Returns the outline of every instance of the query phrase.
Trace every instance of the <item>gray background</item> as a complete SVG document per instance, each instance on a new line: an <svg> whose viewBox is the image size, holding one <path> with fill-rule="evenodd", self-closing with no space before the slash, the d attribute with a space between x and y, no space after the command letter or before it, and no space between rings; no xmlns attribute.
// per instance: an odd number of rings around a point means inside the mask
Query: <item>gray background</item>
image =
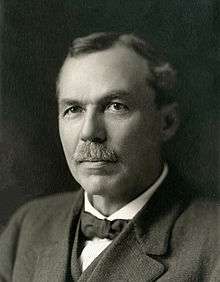
<svg viewBox="0 0 220 282"><path fill-rule="evenodd" d="M56 192L75 189L77 185L72 178L66 166L59 141L56 116L57 107L55 97L55 78L67 51L69 45L73 38L96 31L113 31L136 32L143 34L159 47L165 49L171 62L175 64L178 70L179 82L177 95L180 106L182 122L181 127L175 139L167 145L166 152L167 157L190 182L197 185L198 193L211 198L216 198L218 193L218 143L217 132L219 128L218 99L219 83L217 66L220 59L217 53L217 49L219 41L219 9L218 2L213 0L197 0L185 1L181 0L111 1L98 0L94 1L30 1L8 0L1 2L1 99L0 108L1 112L0 183L0 228L4 225L16 208L26 201L38 196Z"/></svg>

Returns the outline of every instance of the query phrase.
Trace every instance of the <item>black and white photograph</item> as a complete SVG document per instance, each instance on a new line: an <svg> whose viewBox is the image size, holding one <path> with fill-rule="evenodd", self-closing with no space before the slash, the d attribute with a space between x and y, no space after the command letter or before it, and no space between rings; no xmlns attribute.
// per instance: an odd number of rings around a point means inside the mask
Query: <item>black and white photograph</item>
<svg viewBox="0 0 220 282"><path fill-rule="evenodd" d="M218 0L167 1L159 0L128 1L98 0L69 0L61 1L23 0L0 0L0 282L124 282L169 282L220 282L220 219L219 204L220 196L219 173L219 117L220 9Z"/></svg>

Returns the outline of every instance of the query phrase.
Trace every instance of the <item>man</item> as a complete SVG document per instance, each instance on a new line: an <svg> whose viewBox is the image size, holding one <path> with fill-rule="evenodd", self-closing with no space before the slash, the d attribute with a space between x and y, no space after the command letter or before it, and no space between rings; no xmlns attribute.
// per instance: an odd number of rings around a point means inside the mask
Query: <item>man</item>
<svg viewBox="0 0 220 282"><path fill-rule="evenodd" d="M60 73L57 84L57 96L59 108L59 128L61 140L68 165L73 176L82 187L80 191L52 196L29 203L23 207L15 214L0 240L0 281L6 281L217 281L217 215L215 205L196 199L192 190L162 158L161 145L174 135L179 125L178 108L174 95L175 72L172 66L155 51L146 41L132 34L98 33L74 40Z"/></svg>

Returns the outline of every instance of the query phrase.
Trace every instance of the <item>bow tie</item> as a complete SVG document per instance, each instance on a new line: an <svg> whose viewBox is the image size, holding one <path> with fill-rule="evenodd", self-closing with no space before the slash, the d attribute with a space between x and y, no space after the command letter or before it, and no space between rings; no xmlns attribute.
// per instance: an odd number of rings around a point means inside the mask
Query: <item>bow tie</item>
<svg viewBox="0 0 220 282"><path fill-rule="evenodd" d="M83 211L81 214L81 230L85 237L89 240L95 237L101 238L102 239L106 238L112 240L118 235L129 221L130 220L124 220L120 219L112 221L110 221L106 219L102 220L103 219L99 219L91 214Z"/></svg>

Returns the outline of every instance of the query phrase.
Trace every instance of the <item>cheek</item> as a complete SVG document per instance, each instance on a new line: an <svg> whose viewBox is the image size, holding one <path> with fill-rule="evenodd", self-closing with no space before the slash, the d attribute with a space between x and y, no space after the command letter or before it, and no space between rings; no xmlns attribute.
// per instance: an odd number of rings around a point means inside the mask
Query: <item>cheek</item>
<svg viewBox="0 0 220 282"><path fill-rule="evenodd" d="M77 127L70 124L63 124L61 121L59 124L59 132L61 141L66 157L68 158L73 154L78 143L79 137L79 130Z"/></svg>
<svg viewBox="0 0 220 282"><path fill-rule="evenodd" d="M144 117L143 114L138 113L127 120L120 121L120 120L114 123L109 124L108 130L110 143L114 146L117 151L117 146L120 151L126 151L131 150L130 153L137 151L141 148L141 150L150 146L154 146L159 143L160 135L160 126L158 117L156 115L152 117L146 118L146 112Z"/></svg>

